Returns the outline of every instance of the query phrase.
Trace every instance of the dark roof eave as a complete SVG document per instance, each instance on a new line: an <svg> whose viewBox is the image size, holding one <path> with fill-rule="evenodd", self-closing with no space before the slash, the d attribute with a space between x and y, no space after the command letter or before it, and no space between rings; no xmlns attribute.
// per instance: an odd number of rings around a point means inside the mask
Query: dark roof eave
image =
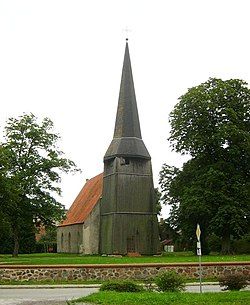
<svg viewBox="0 0 250 305"><path fill-rule="evenodd" d="M134 137L124 137L122 138L114 138L105 154L104 159L105 160L118 156L127 157L133 157L142 158L150 160L151 158L149 153L142 139L141 139Z"/></svg>
<svg viewBox="0 0 250 305"><path fill-rule="evenodd" d="M70 223L57 225L57 227L63 227L75 225L84 224L84 222L76 222L74 223Z"/></svg>
<svg viewBox="0 0 250 305"><path fill-rule="evenodd" d="M151 160L151 157L149 156L134 154L112 154L114 155L110 155L104 156L104 159L103 160L105 161L113 159L116 157L132 158L138 158L142 159Z"/></svg>

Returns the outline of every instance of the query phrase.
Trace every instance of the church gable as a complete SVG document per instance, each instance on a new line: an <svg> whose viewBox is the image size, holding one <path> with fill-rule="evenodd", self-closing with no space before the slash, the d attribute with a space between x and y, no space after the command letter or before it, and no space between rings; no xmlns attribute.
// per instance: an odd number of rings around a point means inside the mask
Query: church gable
<svg viewBox="0 0 250 305"><path fill-rule="evenodd" d="M98 202L102 195L103 179L103 175L102 173L98 175L87 181L78 195L67 213L66 218L59 226L61 227L76 224L82 224L88 217Z"/></svg>

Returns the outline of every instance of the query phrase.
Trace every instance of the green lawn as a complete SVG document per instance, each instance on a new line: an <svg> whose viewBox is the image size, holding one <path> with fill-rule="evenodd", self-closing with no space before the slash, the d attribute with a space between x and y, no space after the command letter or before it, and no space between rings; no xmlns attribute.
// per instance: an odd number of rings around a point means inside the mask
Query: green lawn
<svg viewBox="0 0 250 305"><path fill-rule="evenodd" d="M177 253L169 253L162 256L155 256L129 257L116 257L88 256L84 256L73 254L57 254L53 253L49 254L48 253L30 254L22 254L15 258L10 255L0 255L0 264L36 264L40 265L71 264L109 264L144 263L182 263L197 262L198 258L190 252L181 252ZM250 261L250 255L229 255L225 256L219 255L211 255L207 256L202 256L202 262L223 262L246 261Z"/></svg>
<svg viewBox="0 0 250 305"><path fill-rule="evenodd" d="M246 305L250 304L250 291L231 292L209 293L162 293L145 292L139 293L125 293L109 292L100 292L89 295L89 296L78 299L76 303L71 303L77 305L78 302L83 302L99 304L106 305L112 304L113 305L178 305Z"/></svg>

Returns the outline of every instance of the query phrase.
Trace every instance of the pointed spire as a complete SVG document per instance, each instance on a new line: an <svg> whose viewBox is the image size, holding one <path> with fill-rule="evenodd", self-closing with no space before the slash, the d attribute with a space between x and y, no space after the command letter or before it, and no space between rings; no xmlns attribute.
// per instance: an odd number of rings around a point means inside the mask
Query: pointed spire
<svg viewBox="0 0 250 305"><path fill-rule="evenodd" d="M131 157L139 157L147 159L151 159L149 154L142 139L136 99L133 78L128 44L128 39L126 39L126 43L122 74L118 104L115 126L114 134L113 139L104 157L104 160L110 159L116 156Z"/></svg>
<svg viewBox="0 0 250 305"><path fill-rule="evenodd" d="M131 137L136 137L141 139L141 135L139 119L136 100L132 71L128 43L126 38L126 45L123 65L121 82L120 87L120 91L117 112L116 121L115 125L114 138Z"/></svg>

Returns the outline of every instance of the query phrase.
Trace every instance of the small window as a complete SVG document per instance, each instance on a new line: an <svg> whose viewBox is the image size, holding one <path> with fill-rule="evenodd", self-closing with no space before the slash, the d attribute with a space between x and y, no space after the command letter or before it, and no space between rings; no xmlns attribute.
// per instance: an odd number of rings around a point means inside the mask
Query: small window
<svg viewBox="0 0 250 305"><path fill-rule="evenodd" d="M113 167L114 159L109 159L106 163L108 167Z"/></svg>
<svg viewBox="0 0 250 305"><path fill-rule="evenodd" d="M123 165L129 165L130 163L130 162L129 158L120 158L120 164Z"/></svg>

